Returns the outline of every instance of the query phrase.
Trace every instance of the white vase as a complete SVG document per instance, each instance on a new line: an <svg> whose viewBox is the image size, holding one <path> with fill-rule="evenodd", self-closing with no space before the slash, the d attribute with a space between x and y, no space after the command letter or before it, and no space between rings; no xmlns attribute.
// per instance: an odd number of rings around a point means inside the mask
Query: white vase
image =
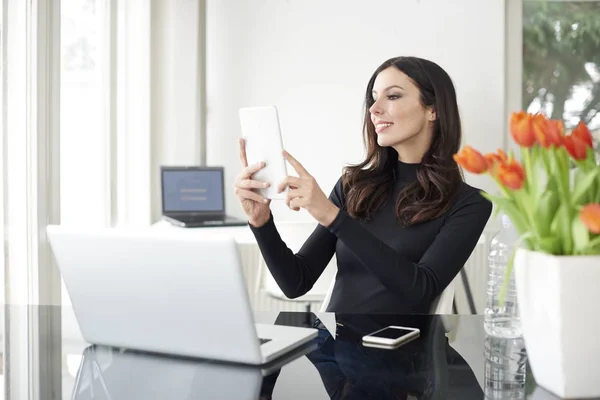
<svg viewBox="0 0 600 400"><path fill-rule="evenodd" d="M562 398L587 398L600 397L600 341L598 337L600 330L600 256L558 256L518 249L515 258L515 279L524 339L533 375L538 385Z"/></svg>

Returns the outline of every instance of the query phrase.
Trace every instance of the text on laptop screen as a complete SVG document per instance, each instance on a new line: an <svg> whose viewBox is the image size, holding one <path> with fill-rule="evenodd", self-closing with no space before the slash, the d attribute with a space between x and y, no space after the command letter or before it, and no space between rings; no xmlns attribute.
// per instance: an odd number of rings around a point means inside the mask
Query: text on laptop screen
<svg viewBox="0 0 600 400"><path fill-rule="evenodd" d="M224 204L222 182L222 171L218 170L163 170L163 207L165 212L215 212L224 210Z"/></svg>

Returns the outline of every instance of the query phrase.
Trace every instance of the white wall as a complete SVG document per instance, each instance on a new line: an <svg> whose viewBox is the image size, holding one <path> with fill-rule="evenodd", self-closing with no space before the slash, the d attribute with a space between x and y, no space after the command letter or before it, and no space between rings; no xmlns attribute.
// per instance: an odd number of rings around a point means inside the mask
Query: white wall
<svg viewBox="0 0 600 400"><path fill-rule="evenodd" d="M206 20L207 165L224 165L226 169L227 208L230 215L243 215L230 187L240 170L236 141L240 134L238 107L273 104L279 107L284 145L317 179L327 194L339 177L345 164L359 162L363 155L361 134L364 92L372 72L386 59L400 55L412 55L427 58L440 64L455 81L463 123L464 141L483 151L491 151L504 146L505 58L505 0L404 0L327 0L207 0ZM275 217L288 220L311 218L306 214L293 213L280 203L273 205ZM468 182L486 190L494 190L488 177L467 176Z"/></svg>

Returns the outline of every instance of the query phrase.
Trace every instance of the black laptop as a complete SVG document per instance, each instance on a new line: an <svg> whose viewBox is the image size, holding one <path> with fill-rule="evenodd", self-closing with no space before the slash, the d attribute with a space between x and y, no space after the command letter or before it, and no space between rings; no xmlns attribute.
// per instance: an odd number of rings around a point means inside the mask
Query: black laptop
<svg viewBox="0 0 600 400"><path fill-rule="evenodd" d="M245 226L248 222L225 215L224 179L224 167L183 167L161 166L162 215L164 219L175 225L183 227L207 227L230 226Z"/></svg>

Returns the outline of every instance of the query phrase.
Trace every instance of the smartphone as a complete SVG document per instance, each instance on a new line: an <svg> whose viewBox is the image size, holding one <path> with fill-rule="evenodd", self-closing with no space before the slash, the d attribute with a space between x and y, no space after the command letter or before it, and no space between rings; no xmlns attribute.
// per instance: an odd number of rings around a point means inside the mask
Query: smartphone
<svg viewBox="0 0 600 400"><path fill-rule="evenodd" d="M397 347L403 344L405 344L419 337L421 331L417 328L414 328L398 326L389 326L362 337L363 346L378 347Z"/></svg>
<svg viewBox="0 0 600 400"><path fill-rule="evenodd" d="M239 113L242 135L245 141L247 161L249 165L261 162L265 162L265 167L253 175L253 179L268 182L272 185L265 189L254 189L264 197L271 199L285 199L288 188L286 187L282 193L277 193L277 186L287 177L287 169L285 160L282 153L283 149L283 145L278 114L277 110L275 106L263 106L259 107L254 107L240 108Z"/></svg>

